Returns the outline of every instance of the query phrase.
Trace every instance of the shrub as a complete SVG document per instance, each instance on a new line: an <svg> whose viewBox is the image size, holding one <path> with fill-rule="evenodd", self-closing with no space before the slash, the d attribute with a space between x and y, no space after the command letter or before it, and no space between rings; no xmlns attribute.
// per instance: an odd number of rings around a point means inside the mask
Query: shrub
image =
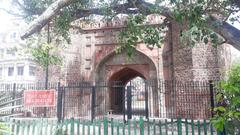
<svg viewBox="0 0 240 135"><path fill-rule="evenodd" d="M235 64L231 69L228 74L228 78L224 81L221 81L219 85L218 86L219 90L217 94L216 93L216 98L217 106L214 108L215 114L211 121L215 128L220 131L226 130L231 134L233 133L235 128L236 128L240 129L240 64Z"/></svg>

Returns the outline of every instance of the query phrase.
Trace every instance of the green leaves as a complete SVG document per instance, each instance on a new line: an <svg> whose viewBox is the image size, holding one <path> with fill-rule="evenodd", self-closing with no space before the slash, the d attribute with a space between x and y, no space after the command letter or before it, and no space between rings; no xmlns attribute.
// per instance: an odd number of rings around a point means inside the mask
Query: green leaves
<svg viewBox="0 0 240 135"><path fill-rule="evenodd" d="M0 134L10 134L11 133L11 129L7 126L6 122L0 121Z"/></svg>
<svg viewBox="0 0 240 135"><path fill-rule="evenodd" d="M239 128L240 116L240 78L239 80L240 72L240 64L235 64L229 72L227 81L221 81L218 87L218 88L222 90L216 96L216 101L218 104L218 105L214 110L216 113L211 122L215 127L217 129L221 131L222 131L224 126L226 126L226 127L229 132L233 132L234 127L235 128Z"/></svg>
<svg viewBox="0 0 240 135"><path fill-rule="evenodd" d="M64 37L62 38L65 39L68 44L71 42L70 37L69 31L70 27L70 23L72 22L73 18L72 18L70 13L66 10L62 11L62 14L61 14L55 18L55 20L54 33L58 36Z"/></svg>
<svg viewBox="0 0 240 135"><path fill-rule="evenodd" d="M45 43L40 46L34 47L30 49L30 52L34 60L41 66L45 68L49 65L60 65L62 62L62 57L59 56L55 53L57 53L57 49L53 45Z"/></svg>
<svg viewBox="0 0 240 135"><path fill-rule="evenodd" d="M124 50L125 50L128 56L131 57L133 54L135 50L137 43L143 42L144 43L151 49L152 49L156 46L157 47L161 47L161 45L164 39L164 29L160 27L156 26L145 26L144 23L146 17L142 15L136 15L134 16L129 16L127 21L126 23L126 27L124 30L119 33L118 38L119 47L116 50L117 53L119 53Z"/></svg>
<svg viewBox="0 0 240 135"><path fill-rule="evenodd" d="M225 112L226 111L225 107L221 106L219 107L214 108L214 112L215 111Z"/></svg>
<svg viewBox="0 0 240 135"><path fill-rule="evenodd" d="M211 27L215 28L219 28L220 25L218 21L212 24L214 25L210 27L208 23L208 19L210 18L210 15L206 12L211 9L207 9L209 5L206 4L208 3L204 0L200 0L196 1L185 1L173 2L175 3L179 3L174 7L173 12L173 16L174 20L181 24L185 27L180 35L181 43L185 45L193 46L197 43L202 43L207 44L211 43L214 47L222 43L223 39L211 29Z"/></svg>
<svg viewBox="0 0 240 135"><path fill-rule="evenodd" d="M203 39L205 44L207 44L209 41L207 37L204 37Z"/></svg>
<svg viewBox="0 0 240 135"><path fill-rule="evenodd" d="M220 116L217 118L213 118L211 121L211 122L215 128L219 130L219 131L223 131L224 127L225 120L224 117L220 117Z"/></svg>

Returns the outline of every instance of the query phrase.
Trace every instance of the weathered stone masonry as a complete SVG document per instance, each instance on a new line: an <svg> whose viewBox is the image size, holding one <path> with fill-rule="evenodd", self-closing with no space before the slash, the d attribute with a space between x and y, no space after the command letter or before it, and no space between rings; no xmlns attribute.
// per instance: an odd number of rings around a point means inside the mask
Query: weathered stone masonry
<svg viewBox="0 0 240 135"><path fill-rule="evenodd" d="M126 55L123 51L121 54L115 54L114 50L117 45L117 35L124 25L124 21L116 20L117 21L89 24L88 25L80 23L80 25L84 30L80 33L76 30L72 30L72 43L69 48L63 52L66 60L61 75L61 79L63 79L67 82L76 81L89 81L96 82L103 81L107 82L112 81L121 81L126 82L135 77L139 76L145 79L158 80L156 79L169 80L191 81L196 80L216 80L220 78L220 69L225 66L219 62L220 58L218 54L219 50L218 48L214 48L210 45L199 44L194 47L189 47L181 45L179 41L179 33L182 28L182 26L176 23L170 24L170 28L167 34L166 39L161 48L148 49L145 44L139 43L135 54L132 59L128 60ZM196 99L206 101L206 104L201 106L196 112L200 113L195 117L202 118L207 117L204 112L208 109L208 102L205 100L209 99L207 93L199 93L199 98ZM152 24L161 22L162 17L153 15L148 19ZM186 98L181 98L185 93L177 93L178 99L179 100L174 102L186 102L187 107L192 105L187 102ZM181 110L182 107L177 105L173 106L176 108L176 112L180 113L186 111L190 111L192 110ZM195 100L195 97L188 96L189 100ZM167 103L171 97L165 97ZM106 98L107 103L112 101L110 99ZM221 51L224 51L224 47L220 47ZM107 104L110 109L112 104ZM110 95L103 95L107 97Z"/></svg>

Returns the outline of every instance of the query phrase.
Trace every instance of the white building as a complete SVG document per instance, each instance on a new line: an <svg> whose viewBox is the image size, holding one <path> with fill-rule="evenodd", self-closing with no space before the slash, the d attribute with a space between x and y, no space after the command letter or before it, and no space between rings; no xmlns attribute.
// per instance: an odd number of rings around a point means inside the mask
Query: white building
<svg viewBox="0 0 240 135"><path fill-rule="evenodd" d="M21 44L25 43L19 38L19 34L18 30L14 29L10 29L0 33L0 82L3 83L31 83L36 81L36 73L35 75L36 66L33 61L25 56L21 55L18 53L16 48L21 48Z"/></svg>

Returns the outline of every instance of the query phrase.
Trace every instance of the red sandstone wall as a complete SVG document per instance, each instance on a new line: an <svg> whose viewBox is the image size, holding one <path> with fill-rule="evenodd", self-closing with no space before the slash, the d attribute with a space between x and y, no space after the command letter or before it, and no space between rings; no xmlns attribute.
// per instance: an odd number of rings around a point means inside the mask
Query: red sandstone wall
<svg viewBox="0 0 240 135"><path fill-rule="evenodd" d="M168 37L166 42L162 49L157 48L150 50L143 44L139 44L137 48L140 52L147 56L151 60L152 60L157 70L157 74L153 71L149 71L149 75L153 74L157 75L157 78L164 79L172 79L184 81L218 79L220 75L219 71L220 67L218 61L218 55L217 50L209 45L198 45L193 48L181 45L179 41L179 33L181 29L181 25L173 24L172 27L172 33L168 33L169 36L172 36L172 40ZM126 64L141 64L143 59L138 55L135 62L123 62L127 57L123 55L120 57L117 56L109 63L105 63L103 60L108 56L110 57L115 56L111 55L114 50L116 46L116 34L120 28L109 28L105 27L105 28L90 29L86 30L81 34L76 34L72 41L72 46L70 50L67 54L66 71L65 77L68 80L74 80L74 81L82 79L88 81L88 80L92 81L96 76L96 71L99 64L103 61L104 67L102 72L102 76L106 75L105 78L106 80L101 81L106 81L113 74L112 71L115 71L119 68L123 68L124 65L120 66L113 61L119 61ZM201 89L194 89L200 93L192 96L187 92L181 91L180 89L176 89L176 95L178 100L173 102L185 103L185 105L190 107L187 109L183 108L182 104L175 104L174 106L166 105L168 107L172 107L176 108L175 113L179 115L183 114L187 114L194 115L199 118L209 117L207 110L209 109L207 105L209 104L208 100L209 96L205 93L201 93ZM171 104L171 94L169 97L165 97L167 103ZM196 107L201 108L197 111L198 115L193 112ZM191 103L187 101L200 102L200 104ZM173 68L173 78L171 78L172 72L171 68ZM165 91L171 91L171 88L169 88ZM172 46L169 45L170 41L172 41ZM144 74L145 71L140 71Z"/></svg>

